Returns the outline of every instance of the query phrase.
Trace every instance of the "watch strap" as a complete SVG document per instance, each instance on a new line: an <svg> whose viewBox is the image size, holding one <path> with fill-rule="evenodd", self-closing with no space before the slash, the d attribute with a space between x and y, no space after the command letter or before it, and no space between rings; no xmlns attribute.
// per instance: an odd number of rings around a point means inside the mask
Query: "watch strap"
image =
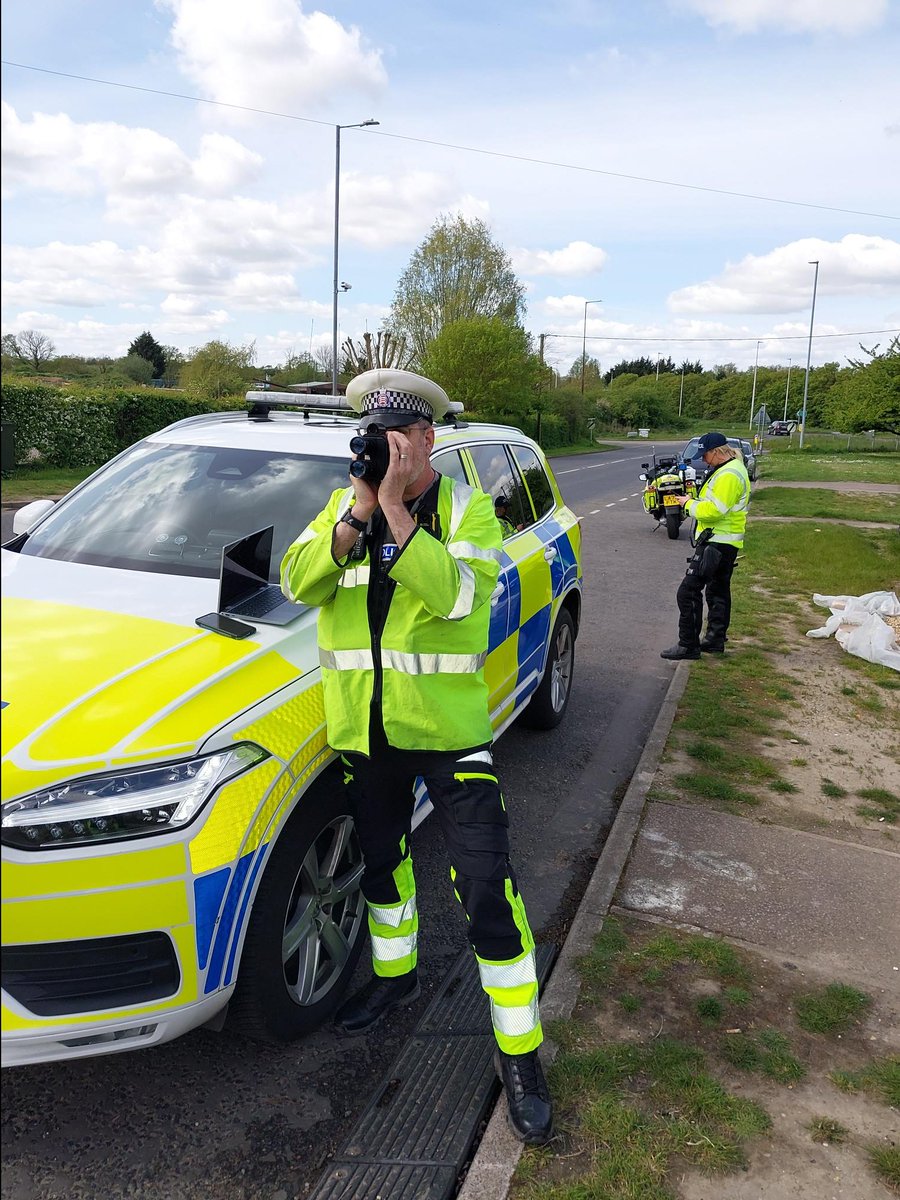
<svg viewBox="0 0 900 1200"><path fill-rule="evenodd" d="M346 523L358 532L365 532L367 528L367 523L360 520L353 516L350 509L340 517L341 523Z"/></svg>

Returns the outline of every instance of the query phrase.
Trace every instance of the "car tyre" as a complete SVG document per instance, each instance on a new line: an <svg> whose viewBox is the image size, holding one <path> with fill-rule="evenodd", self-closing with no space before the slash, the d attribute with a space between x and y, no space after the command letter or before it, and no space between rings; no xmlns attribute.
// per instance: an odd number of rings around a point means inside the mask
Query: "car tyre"
<svg viewBox="0 0 900 1200"><path fill-rule="evenodd" d="M228 1025L260 1041L291 1042L313 1031L334 1013L352 976L366 937L366 905L360 889L363 861L356 830L341 786L331 777L301 800L277 839L254 902L246 936L237 986L228 1009Z"/></svg>
<svg viewBox="0 0 900 1200"><path fill-rule="evenodd" d="M681 511L675 512L669 510L666 514L666 525L667 535L670 540L675 540L679 538L682 519Z"/></svg>
<svg viewBox="0 0 900 1200"><path fill-rule="evenodd" d="M540 684L522 714L523 723L531 728L549 730L559 725L563 719L569 703L574 676L575 660L575 624L571 612L566 608L560 608L550 643L545 671Z"/></svg>

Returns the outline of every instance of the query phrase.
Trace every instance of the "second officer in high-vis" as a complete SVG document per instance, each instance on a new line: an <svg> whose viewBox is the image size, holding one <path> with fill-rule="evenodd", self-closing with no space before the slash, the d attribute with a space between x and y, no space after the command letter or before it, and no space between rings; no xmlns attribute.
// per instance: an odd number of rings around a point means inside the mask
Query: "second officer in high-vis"
<svg viewBox="0 0 900 1200"><path fill-rule="evenodd" d="M366 862L361 886L368 905L374 979L337 1011L336 1024L345 1034L364 1033L391 1010L418 997L416 891L409 844L416 777L423 776L449 851L454 892L463 907L498 1046L497 1066L506 1090L512 1129L524 1141L540 1145L552 1135L552 1104L536 1051L542 1040L532 934L510 861L507 812L492 761L492 733L483 667L488 645L491 595L499 579L501 534L490 496L433 470L429 460L434 441L433 419L447 414L450 399L435 382L410 372L379 368L356 376L347 389L348 400L361 415L360 434L387 440L387 467L379 482L353 476L291 545L282 563L282 588L291 599L320 607L318 635L329 743L339 751Z"/></svg>

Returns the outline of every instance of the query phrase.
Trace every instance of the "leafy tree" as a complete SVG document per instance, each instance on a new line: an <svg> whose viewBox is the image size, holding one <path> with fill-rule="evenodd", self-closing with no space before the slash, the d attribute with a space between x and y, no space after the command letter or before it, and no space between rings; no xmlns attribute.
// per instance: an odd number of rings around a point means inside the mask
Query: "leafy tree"
<svg viewBox="0 0 900 1200"><path fill-rule="evenodd" d="M116 367L123 376L134 382L148 385L153 377L154 366L147 358L135 353L130 353L125 357L117 361Z"/></svg>
<svg viewBox="0 0 900 1200"><path fill-rule="evenodd" d="M423 372L444 387L452 400L461 401L467 410L476 411L480 417L519 420L534 407L535 392L540 376L540 361L532 349L530 337L521 326L510 324L502 318L481 316L459 320L445 326L429 344L420 364Z"/></svg>
<svg viewBox="0 0 900 1200"><path fill-rule="evenodd" d="M583 355L579 354L567 373L566 378L580 385L582 377L582 364L584 368L584 376L585 388L599 384L601 377L600 361L586 353Z"/></svg>
<svg viewBox="0 0 900 1200"><path fill-rule="evenodd" d="M39 373L42 364L55 357L56 352L54 344L50 338L34 330L25 330L19 333L2 335L2 353L31 366L35 373Z"/></svg>
<svg viewBox="0 0 900 1200"><path fill-rule="evenodd" d="M433 226L428 236L414 252L398 283L391 311L390 326L398 334L406 338L414 362L421 364L427 347L446 325L472 318L496 318L511 326L519 324L524 315L524 290L514 272L508 254L491 237L487 226L478 219L470 221L461 216L442 216Z"/></svg>
<svg viewBox="0 0 900 1200"><path fill-rule="evenodd" d="M826 420L834 427L850 433L871 430L900 434L900 337L894 337L885 352L879 354L878 344L870 349L860 345L866 359L851 360L851 366L841 372L822 403Z"/></svg>
<svg viewBox="0 0 900 1200"><path fill-rule="evenodd" d="M679 374L683 373L684 375L693 374L703 375L703 370L702 363L698 360L692 363L688 360L684 360L680 368L678 368Z"/></svg>
<svg viewBox="0 0 900 1200"><path fill-rule="evenodd" d="M204 399L218 399L223 396L243 392L250 381L251 370L255 356L255 344L251 342L245 346L233 346L226 342L215 340L192 352L192 356L181 371L181 385Z"/></svg>
<svg viewBox="0 0 900 1200"><path fill-rule="evenodd" d="M602 380L608 385L612 379L623 374L628 374L640 377L652 374L656 376L659 372L675 372L675 365L671 357L658 360L645 356L632 360L623 360L605 373Z"/></svg>
<svg viewBox="0 0 900 1200"><path fill-rule="evenodd" d="M149 332L145 331L140 334L131 344L128 349L128 356L137 355L152 364L153 370L151 378L161 378L165 375L167 362L164 349L152 336Z"/></svg>
<svg viewBox="0 0 900 1200"><path fill-rule="evenodd" d="M288 383L306 383L318 380L321 376L321 371L315 359L308 353L298 353L291 350L286 356L283 364L279 369L279 373Z"/></svg>

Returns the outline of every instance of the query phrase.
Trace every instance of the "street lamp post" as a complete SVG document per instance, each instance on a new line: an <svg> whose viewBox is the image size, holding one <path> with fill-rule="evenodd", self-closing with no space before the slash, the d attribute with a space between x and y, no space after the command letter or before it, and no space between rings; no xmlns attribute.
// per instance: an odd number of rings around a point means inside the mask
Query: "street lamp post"
<svg viewBox="0 0 900 1200"><path fill-rule="evenodd" d="M792 359L789 357L789 364L786 387L784 406L783 421L787 420L788 403L790 384L790 380L792 363Z"/></svg>
<svg viewBox="0 0 900 1200"><path fill-rule="evenodd" d="M752 387L749 428L751 431L753 427L753 420L755 408L755 400L757 384L758 361L760 340L756 341L756 352Z"/></svg>
<svg viewBox="0 0 900 1200"><path fill-rule="evenodd" d="M683 362L681 373L681 378L678 413L679 417L682 415L682 409L684 389L684 382L685 366Z"/></svg>
<svg viewBox="0 0 900 1200"><path fill-rule="evenodd" d="M332 394L337 396L338 380L338 358L337 354L338 342L339 250L339 206L340 184L340 153L341 131L345 129L366 127L381 124L376 119L369 119L360 123L335 126L335 176L334 199L333 273L333 318L332 341ZM348 291L348 286L340 285L341 290Z"/></svg>
<svg viewBox="0 0 900 1200"><path fill-rule="evenodd" d="M602 299L588 300L584 302L583 337L582 363L581 366L581 393L583 396L585 389L586 346L586 337L587 309L590 304L601 303Z"/></svg>
<svg viewBox="0 0 900 1200"><path fill-rule="evenodd" d="M803 446L807 413L807 405L810 367L814 320L819 260L809 260L809 265L815 265L814 282L812 296L811 312L807 359L804 386L799 445L800 450Z"/></svg>

